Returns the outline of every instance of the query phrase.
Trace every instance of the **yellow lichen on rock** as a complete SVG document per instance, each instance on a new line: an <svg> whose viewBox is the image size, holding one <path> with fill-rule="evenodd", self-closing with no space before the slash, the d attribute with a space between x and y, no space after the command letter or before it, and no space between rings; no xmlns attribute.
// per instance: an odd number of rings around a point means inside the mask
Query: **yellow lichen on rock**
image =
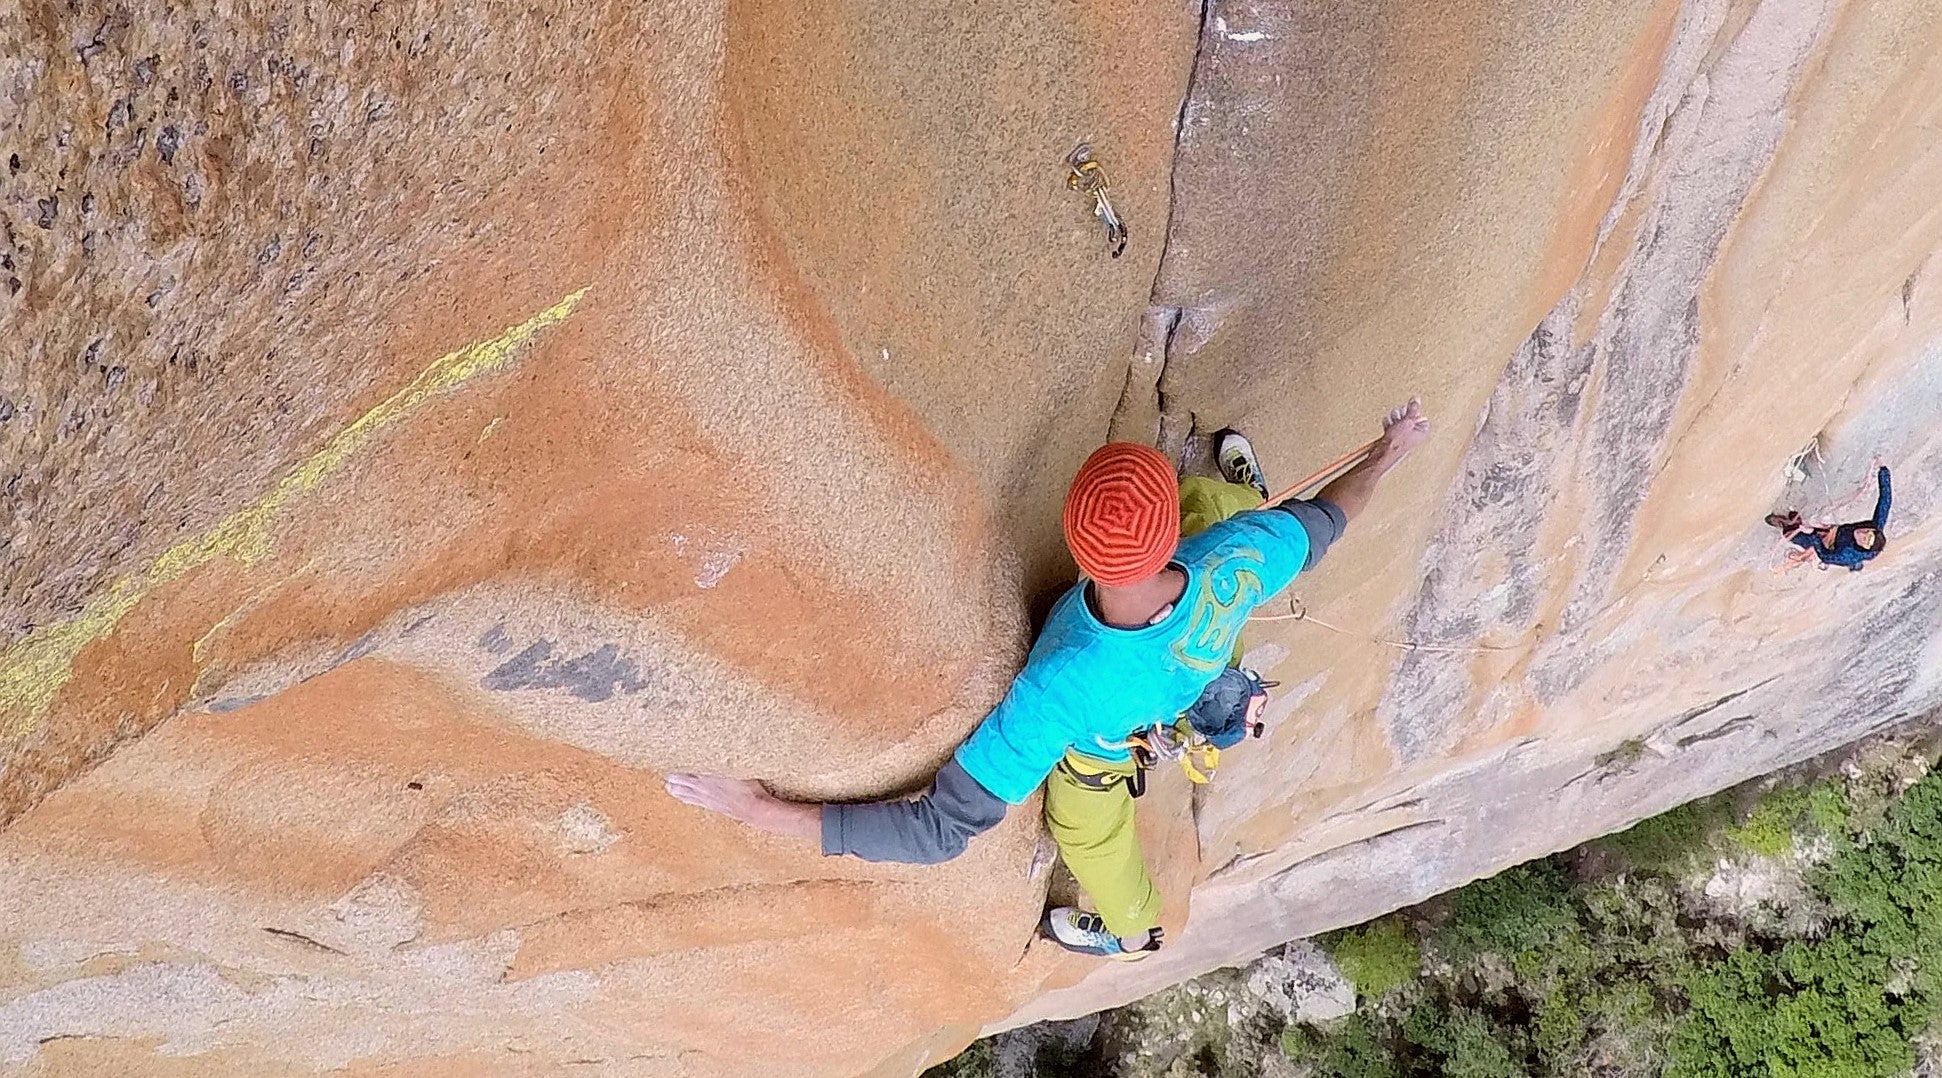
<svg viewBox="0 0 1942 1078"><path fill-rule="evenodd" d="M74 661L85 647L113 632L117 624L152 591L218 558L229 557L248 567L262 561L272 550L276 520L294 499L316 488L371 439L433 398L474 378L506 368L538 333L567 319L587 291L583 288L500 334L438 357L408 384L344 428L255 503L224 518L209 531L175 545L127 578L116 580L105 592L88 600L79 616L34 630L0 654L0 737L16 737L31 729L72 674Z"/></svg>

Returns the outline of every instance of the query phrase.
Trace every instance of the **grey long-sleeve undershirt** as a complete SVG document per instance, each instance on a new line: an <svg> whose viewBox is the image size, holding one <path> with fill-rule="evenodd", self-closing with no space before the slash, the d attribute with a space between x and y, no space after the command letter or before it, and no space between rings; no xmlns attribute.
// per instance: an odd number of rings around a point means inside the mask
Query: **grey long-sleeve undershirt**
<svg viewBox="0 0 1942 1078"><path fill-rule="evenodd" d="M1309 551L1303 566L1303 572L1312 569L1333 543L1341 537L1347 525L1346 513L1332 502L1322 499L1303 499L1283 502L1273 507L1271 511L1284 511L1295 517L1302 525L1309 538Z"/></svg>
<svg viewBox="0 0 1942 1078"><path fill-rule="evenodd" d="M962 853L971 838L995 826L1005 815L1006 803L987 791L953 759L936 775L932 788L916 801L824 805L822 816L822 846L824 855L852 855L865 860L933 864L950 860Z"/></svg>
<svg viewBox="0 0 1942 1078"><path fill-rule="evenodd" d="M822 849L825 856L851 855L868 861L937 864L959 856L973 837L996 826L1003 818L1008 805L973 779L953 758L936 776L930 790L916 800L852 804L828 804L823 807L821 826ZM1310 570L1342 533L1348 521L1340 508L1324 500L1288 501L1273 508L1297 517L1310 537L1310 549L1303 568Z"/></svg>

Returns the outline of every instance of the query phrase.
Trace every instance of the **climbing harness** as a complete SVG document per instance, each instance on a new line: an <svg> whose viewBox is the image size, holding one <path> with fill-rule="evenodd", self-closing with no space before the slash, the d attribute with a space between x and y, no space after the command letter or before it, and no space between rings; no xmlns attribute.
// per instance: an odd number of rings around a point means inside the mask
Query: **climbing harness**
<svg viewBox="0 0 1942 1078"><path fill-rule="evenodd" d="M1259 717L1269 689L1279 685L1246 668L1229 668L1221 677L1234 677L1240 684L1229 697L1232 702L1211 712L1197 705L1170 722L1155 723L1118 742L1098 741L1102 748L1128 751L1135 765L1131 775L1113 774L1089 776L1069 767L1067 773L1090 788L1105 789L1124 778L1133 797L1142 796L1146 789L1145 774L1165 762L1176 762L1192 784L1208 784L1217 772L1222 751L1233 747L1248 737L1261 738L1266 727Z"/></svg>
<svg viewBox="0 0 1942 1078"><path fill-rule="evenodd" d="M1145 793L1145 771L1136 756L1130 769L1115 765L1105 765L1102 760L1091 764L1086 762L1089 758L1075 750L1069 750L1056 766L1057 770L1085 788L1095 791L1106 791L1125 781L1131 797L1138 798ZM1115 743L1100 741L1102 747L1130 747L1130 741Z"/></svg>
<svg viewBox="0 0 1942 1078"><path fill-rule="evenodd" d="M1093 157L1090 145L1082 142L1067 157L1069 172L1066 179L1068 188L1091 197L1093 201L1093 213L1102 223L1106 232L1111 257L1117 259L1122 255L1128 240L1128 230L1108 198L1109 181L1103 168Z"/></svg>

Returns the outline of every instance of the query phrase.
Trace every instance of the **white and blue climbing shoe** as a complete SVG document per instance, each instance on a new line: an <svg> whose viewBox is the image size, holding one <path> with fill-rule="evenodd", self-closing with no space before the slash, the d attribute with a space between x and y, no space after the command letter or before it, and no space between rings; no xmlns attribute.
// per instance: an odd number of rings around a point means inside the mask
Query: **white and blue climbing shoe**
<svg viewBox="0 0 1942 1078"><path fill-rule="evenodd" d="M1231 428L1225 428L1214 435L1216 463L1221 474L1228 482L1251 487L1265 499L1271 495L1250 441L1241 433Z"/></svg>
<svg viewBox="0 0 1942 1078"><path fill-rule="evenodd" d="M1125 961L1135 961L1160 948L1162 936L1158 927L1150 931L1147 945L1138 951L1126 951L1117 937L1109 931L1100 915L1072 907L1056 907L1047 910L1041 922L1041 934L1065 949L1076 953Z"/></svg>

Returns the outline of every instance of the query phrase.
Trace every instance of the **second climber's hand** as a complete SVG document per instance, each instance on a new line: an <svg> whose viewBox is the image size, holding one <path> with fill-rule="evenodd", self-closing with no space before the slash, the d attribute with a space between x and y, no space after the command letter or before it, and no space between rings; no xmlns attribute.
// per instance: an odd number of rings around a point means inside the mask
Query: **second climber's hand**
<svg viewBox="0 0 1942 1078"><path fill-rule="evenodd" d="M1377 453L1392 465L1412 452L1427 440L1430 430L1429 420L1423 415L1420 398L1413 397L1407 404L1391 411L1383 420L1383 433Z"/></svg>
<svg viewBox="0 0 1942 1078"><path fill-rule="evenodd" d="M783 800L773 795L760 781L689 773L670 773L664 781L669 794L684 803L728 816L750 826L774 833L809 838L820 837L821 806Z"/></svg>

